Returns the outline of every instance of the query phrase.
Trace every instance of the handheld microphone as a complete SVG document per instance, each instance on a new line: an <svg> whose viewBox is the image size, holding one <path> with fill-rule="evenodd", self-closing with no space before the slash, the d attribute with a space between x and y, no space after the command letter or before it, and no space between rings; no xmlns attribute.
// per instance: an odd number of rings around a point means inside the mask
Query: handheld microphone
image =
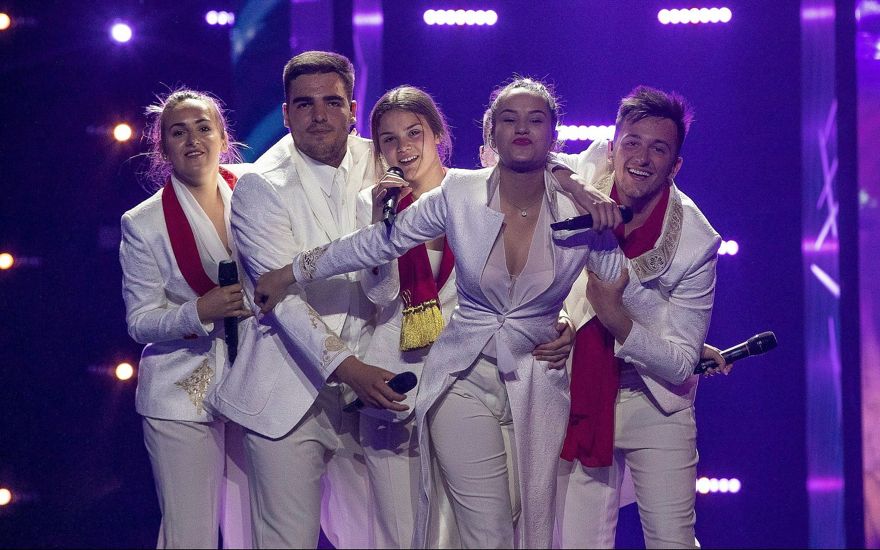
<svg viewBox="0 0 880 550"><path fill-rule="evenodd" d="M238 317L224 317L225 341L227 346L229 365L233 364L237 355L238 337ZM238 283L237 263L233 260L224 260L220 262L218 269L218 281L220 286L229 286Z"/></svg>
<svg viewBox="0 0 880 550"><path fill-rule="evenodd" d="M574 230L587 229L591 228L593 224L593 220L591 214L585 214L580 216L572 217L551 224L551 229L555 231L564 230ZM620 205L618 206L622 216L624 224L630 222L634 216L631 207Z"/></svg>
<svg viewBox="0 0 880 550"><path fill-rule="evenodd" d="M383 199L383 221L389 231L393 225L396 215L397 202L402 188L396 187L387 189L385 197ZM404 174L401 168L393 166L388 168L386 174L394 174L402 179Z"/></svg>
<svg viewBox="0 0 880 550"><path fill-rule="evenodd" d="M417 383L417 377L412 371L406 371L396 375L386 383L388 386L397 393L404 394L413 389ZM354 412L364 407L363 401L359 398L343 407L343 412Z"/></svg>
<svg viewBox="0 0 880 550"><path fill-rule="evenodd" d="M738 345L722 351L721 354L726 363L731 363L753 355L757 355L765 353L773 349L777 346L777 340L773 331L767 331L754 336L750 338L745 342ZM711 359L705 359L698 364L694 370L694 374L702 374L707 370L716 367L717 363Z"/></svg>

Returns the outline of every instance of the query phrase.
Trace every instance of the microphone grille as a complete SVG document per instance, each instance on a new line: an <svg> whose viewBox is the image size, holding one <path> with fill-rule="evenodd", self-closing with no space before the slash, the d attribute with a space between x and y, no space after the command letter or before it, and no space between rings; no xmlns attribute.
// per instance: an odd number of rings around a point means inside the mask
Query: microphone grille
<svg viewBox="0 0 880 550"><path fill-rule="evenodd" d="M396 175L401 178L403 178L404 174L403 170L401 168L394 166L388 168L387 173L392 173Z"/></svg>
<svg viewBox="0 0 880 550"><path fill-rule="evenodd" d="M764 353L773 349L777 346L777 340L774 333L769 331L756 335L749 339L747 344L749 352L751 355Z"/></svg>

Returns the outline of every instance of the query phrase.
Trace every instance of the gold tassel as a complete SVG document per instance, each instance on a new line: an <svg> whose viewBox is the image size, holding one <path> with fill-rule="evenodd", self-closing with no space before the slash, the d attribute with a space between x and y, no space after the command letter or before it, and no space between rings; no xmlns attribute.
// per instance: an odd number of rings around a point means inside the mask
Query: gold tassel
<svg viewBox="0 0 880 550"><path fill-rule="evenodd" d="M406 307L403 311L400 340L400 350L404 351L421 348L433 343L439 336L444 327L444 320L437 300L431 300L415 306Z"/></svg>

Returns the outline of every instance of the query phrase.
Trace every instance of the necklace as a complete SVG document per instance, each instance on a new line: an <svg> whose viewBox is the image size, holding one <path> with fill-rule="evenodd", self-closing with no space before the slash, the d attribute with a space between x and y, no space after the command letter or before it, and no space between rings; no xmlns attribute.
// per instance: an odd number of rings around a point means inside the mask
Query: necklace
<svg viewBox="0 0 880 550"><path fill-rule="evenodd" d="M520 211L520 217L528 217L528 210L535 206L537 204L541 202L543 198L543 193L539 198L529 205L524 208L512 202L509 198L505 197L505 201L509 204L513 206Z"/></svg>

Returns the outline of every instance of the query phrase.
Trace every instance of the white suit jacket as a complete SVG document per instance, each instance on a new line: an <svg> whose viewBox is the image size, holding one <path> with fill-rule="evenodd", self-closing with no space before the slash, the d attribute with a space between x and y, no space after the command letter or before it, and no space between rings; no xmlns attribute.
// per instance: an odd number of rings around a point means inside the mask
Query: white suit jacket
<svg viewBox="0 0 880 550"><path fill-rule="evenodd" d="M125 213L121 219L120 261L123 273L123 296L126 307L126 319L130 336L145 346L138 367L138 381L136 393L136 409L139 414L160 419L205 422L213 421L214 417L202 407L201 399L223 374L227 357L222 323L200 323L195 304L199 296L187 283L180 271L172 249L165 221L161 189L149 198ZM233 173L239 174L247 169L248 165L223 165Z"/></svg>
<svg viewBox="0 0 880 550"><path fill-rule="evenodd" d="M470 366L496 332L510 350L515 371L504 376L513 414L522 504L519 547L549 547L552 542L557 461L565 431L569 405L566 371L550 370L530 355L536 345L556 338L555 324L565 297L578 274L587 266L605 280L617 277L625 261L612 232L590 232L583 243L570 246L555 241L553 249L554 282L534 298L508 311L498 311L481 289L480 278L503 222L503 215L487 206L497 180L491 168L475 171L451 169L440 187L426 193L399 215L389 238L383 224L376 224L330 245L301 254L293 263L296 280L307 281L388 262L415 245L445 234L455 257L459 305L439 339L433 345L426 362L416 402L416 414L422 460L423 486L413 544L425 546L430 506L427 495L431 493L431 446L425 420L427 411L455 380L456 375ZM554 221L576 215L576 209L569 199L556 192L553 178L547 171L544 181Z"/></svg>
<svg viewBox="0 0 880 550"><path fill-rule="evenodd" d="M630 282L624 293L624 303L633 321L633 328L623 345L615 344L615 355L634 365L649 390L664 412L670 414L693 405L699 376L693 375L708 329L714 300L717 254L721 239L694 203L673 184L661 234L653 249L629 262ZM598 141L580 155L557 155L558 159L606 194L610 194L612 180L606 176L607 142ZM595 315L586 297L586 277L582 276L575 283L565 303L566 310L578 329Z"/></svg>
<svg viewBox="0 0 880 550"><path fill-rule="evenodd" d="M247 319L239 325L239 350L235 364L206 399L207 404L220 414L264 436L278 438L289 432L310 408L318 392L341 361L352 354L357 342L344 343L338 335L348 317L351 302L360 304L364 318L349 319L356 329L364 327L373 310L361 289L356 275L342 275L303 289L298 288L277 305L272 313ZM356 197L361 188L373 185L375 180L370 141L352 136L348 137L348 154L352 156L346 188L341 193L345 201L339 225L335 221L319 183L304 180L297 167L302 165L302 160L288 133L253 164L253 170L240 178L233 194L231 223L245 277L243 281L247 295L253 296L253 285L262 273L286 265L298 252L327 243L355 227Z"/></svg>

